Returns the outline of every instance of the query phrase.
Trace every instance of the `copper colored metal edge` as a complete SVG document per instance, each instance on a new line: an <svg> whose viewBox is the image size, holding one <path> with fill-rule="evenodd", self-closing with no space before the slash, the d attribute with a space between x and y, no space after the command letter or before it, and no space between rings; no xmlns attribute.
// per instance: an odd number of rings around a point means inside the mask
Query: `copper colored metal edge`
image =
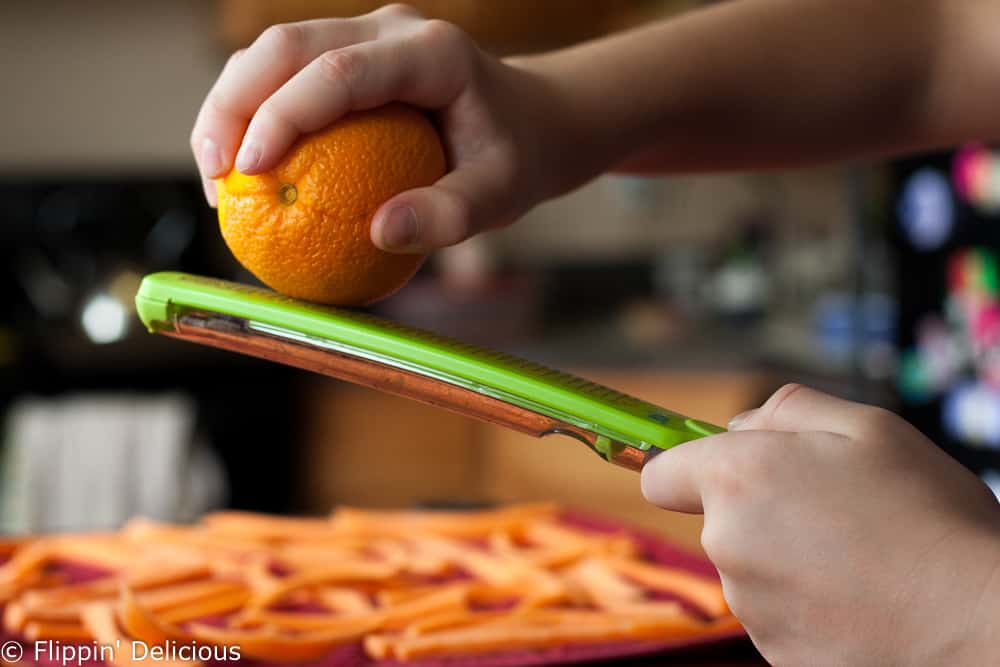
<svg viewBox="0 0 1000 667"><path fill-rule="evenodd" d="M189 313L174 320L172 330L166 329L158 332L168 336L271 361L324 375L445 409L459 414L495 424L537 437L556 434L569 436L585 444L604 458L595 448L596 434L538 413L462 387L376 362L298 343L236 326L221 328L205 326L205 322L212 318L211 314ZM638 472L650 457L650 453L628 445L616 446L610 461Z"/></svg>

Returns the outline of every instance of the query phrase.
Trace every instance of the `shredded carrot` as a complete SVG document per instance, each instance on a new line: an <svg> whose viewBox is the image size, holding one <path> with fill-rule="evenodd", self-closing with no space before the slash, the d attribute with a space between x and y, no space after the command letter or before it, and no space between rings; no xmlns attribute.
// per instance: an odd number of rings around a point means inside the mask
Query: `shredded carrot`
<svg viewBox="0 0 1000 667"><path fill-rule="evenodd" d="M381 625L382 619L375 613L333 615L321 614L308 614L289 612L263 611L251 611L229 625L244 629L248 628L269 627L282 631L297 632L312 632L355 631L362 633L376 629Z"/></svg>
<svg viewBox="0 0 1000 667"><path fill-rule="evenodd" d="M373 607L370 597L356 590L349 588L340 588L326 587L317 590L317 598L330 610L343 613L363 613L372 611Z"/></svg>
<svg viewBox="0 0 1000 667"><path fill-rule="evenodd" d="M190 582L139 593L138 596L144 605L152 611L163 611L190 604L206 599L217 597L221 595L241 593L248 595L246 587L239 583L228 581L207 579L200 581Z"/></svg>
<svg viewBox="0 0 1000 667"><path fill-rule="evenodd" d="M589 554L602 553L626 556L634 555L637 551L637 546L632 539L623 535L590 533L552 520L530 522L523 526L522 537L529 542L542 546L567 548L573 546L586 550Z"/></svg>
<svg viewBox="0 0 1000 667"><path fill-rule="evenodd" d="M210 645L239 647L241 657L246 657L278 662L298 662L316 660L322 657L337 645L362 638L367 628L362 626L336 630L311 633L300 633L295 635L283 634L271 628L263 628L259 630L236 630L192 623L188 628L190 635L197 640Z"/></svg>
<svg viewBox="0 0 1000 667"><path fill-rule="evenodd" d="M131 637L148 645L163 645L172 637L176 637L179 633L173 628L155 618L149 609L145 608L138 600L127 585L122 585L118 613L118 619L122 628Z"/></svg>
<svg viewBox="0 0 1000 667"><path fill-rule="evenodd" d="M68 623L32 621L25 624L21 631L21 636L29 642L49 641L72 642L85 642L91 639L91 633L80 623Z"/></svg>
<svg viewBox="0 0 1000 667"><path fill-rule="evenodd" d="M238 649L243 657L271 662L315 661L345 642L361 642L369 658L402 660L441 656L453 657L582 643L724 637L741 631L738 621L728 611L719 581L642 559L638 542L624 534L592 533L560 521L556 505L534 504L474 513L341 509L324 519L289 519L238 512L218 512L189 527L136 519L116 533L52 536L0 542L0 596L4 630L27 641L50 640L119 644L111 667L148 667L130 656L135 645L169 647L171 642ZM60 565L80 562L107 572L85 583L68 583ZM665 592L695 607L713 620L692 616L679 601L660 599ZM200 663L157 660L161 667L201 667Z"/></svg>
<svg viewBox="0 0 1000 667"><path fill-rule="evenodd" d="M455 654L468 655L501 650L538 649L564 645L568 643L588 643L630 640L653 640L697 635L705 630L705 624L683 616L670 618L662 617L640 620L636 619L620 620L608 617L599 622L582 623L575 621L551 625L542 625L528 622L508 623L492 623L437 632L415 637L404 636L389 641L391 655L404 660Z"/></svg>
<svg viewBox="0 0 1000 667"><path fill-rule="evenodd" d="M496 621L504 618L510 615L505 611L488 611L474 612L464 609L444 611L430 615L422 619L414 621L406 626L403 634L410 637L423 635L436 631Z"/></svg>
<svg viewBox="0 0 1000 667"><path fill-rule="evenodd" d="M609 566L624 576L651 590L673 594L683 598L696 606L711 617L720 617L730 614L720 583L716 580L696 575L684 570L645 562L637 559L611 558L606 561Z"/></svg>
<svg viewBox="0 0 1000 667"><path fill-rule="evenodd" d="M329 528L328 521L324 519L313 519L278 517L235 511L209 513L202 517L201 523L213 531L253 539L268 541L288 541L303 537L310 537Z"/></svg>
<svg viewBox="0 0 1000 667"><path fill-rule="evenodd" d="M609 609L638 602L645 598L645 592L643 588L624 579L602 561L594 558L590 558L576 564L567 571L566 575L570 582L580 588L591 604L598 607Z"/></svg>
<svg viewBox="0 0 1000 667"><path fill-rule="evenodd" d="M16 551L24 547L30 539L26 537L8 536L0 536L0 558L6 558L10 556Z"/></svg>
<svg viewBox="0 0 1000 667"><path fill-rule="evenodd" d="M249 591L241 589L235 589L161 611L158 615L159 619L169 624L180 624L188 621L221 614L225 614L237 611L243 608L250 598Z"/></svg>
<svg viewBox="0 0 1000 667"><path fill-rule="evenodd" d="M430 615L447 611L453 611L465 608L469 593L469 586L461 584L442 587L438 590L388 608L379 613L381 629L400 629L412 622Z"/></svg>
<svg viewBox="0 0 1000 667"><path fill-rule="evenodd" d="M261 590L255 591L254 603L263 607L278 601L290 593L302 588L349 582L378 581L394 577L399 571L398 566L378 562L356 561L328 565L322 568L316 568L279 579L275 579Z"/></svg>
<svg viewBox="0 0 1000 667"><path fill-rule="evenodd" d="M335 529L342 532L375 535L407 535L415 532L461 538L475 538L484 537L497 530L506 527L517 528L527 520L556 516L559 507L546 503L515 505L503 509L479 512L449 512L443 511L421 512L382 512L348 508L340 509L332 515L331 521Z"/></svg>
<svg viewBox="0 0 1000 667"><path fill-rule="evenodd" d="M102 646L115 647L111 662L114 667L142 667L146 661L133 659L133 654L140 653L133 650L134 641L119 629L114 606L106 603L96 603L85 606L81 613L83 624L95 642ZM193 667L201 663L170 660L158 660L157 663L166 667Z"/></svg>

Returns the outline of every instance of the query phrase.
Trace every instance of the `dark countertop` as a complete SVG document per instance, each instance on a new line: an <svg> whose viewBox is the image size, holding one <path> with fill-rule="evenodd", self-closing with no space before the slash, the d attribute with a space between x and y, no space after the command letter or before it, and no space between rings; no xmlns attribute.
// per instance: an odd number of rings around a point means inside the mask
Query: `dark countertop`
<svg viewBox="0 0 1000 667"><path fill-rule="evenodd" d="M760 654L749 640L742 639L665 655L639 658L618 660L614 663L620 667L651 667L665 665L673 667L761 667L769 664Z"/></svg>

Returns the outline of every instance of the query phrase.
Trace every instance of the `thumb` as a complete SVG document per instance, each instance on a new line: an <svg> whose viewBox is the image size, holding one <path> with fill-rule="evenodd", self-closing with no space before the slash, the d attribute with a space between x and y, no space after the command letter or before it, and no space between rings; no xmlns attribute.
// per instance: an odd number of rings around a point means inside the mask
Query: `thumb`
<svg viewBox="0 0 1000 667"><path fill-rule="evenodd" d="M509 223L516 217L510 206L514 188L498 167L497 161L488 159L464 165L444 176L432 186L406 191L389 200L376 212L371 227L371 239L375 245L388 252L405 253L421 253L456 244L479 232Z"/></svg>
<svg viewBox="0 0 1000 667"><path fill-rule="evenodd" d="M642 493L647 501L668 510L690 513L703 513L713 497L719 494L731 494L748 481L745 473L753 460L758 460L766 447L786 444L789 434L753 430L723 433L687 442L661 452L645 465L641 474Z"/></svg>
<svg viewBox="0 0 1000 667"><path fill-rule="evenodd" d="M706 466L721 454L720 445L716 443L730 434L720 434L690 441L660 452L644 466L641 472L641 487L643 495L647 501L662 508L674 511L699 514L704 512L703 493L703 478Z"/></svg>

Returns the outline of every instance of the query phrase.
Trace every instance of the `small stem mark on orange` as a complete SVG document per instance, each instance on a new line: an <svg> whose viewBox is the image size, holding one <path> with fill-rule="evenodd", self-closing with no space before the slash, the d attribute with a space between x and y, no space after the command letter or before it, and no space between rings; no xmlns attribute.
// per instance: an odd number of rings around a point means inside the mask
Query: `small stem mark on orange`
<svg viewBox="0 0 1000 667"><path fill-rule="evenodd" d="M294 184L282 184L279 189L278 192L279 201L286 206L293 204L297 199L297 190Z"/></svg>

